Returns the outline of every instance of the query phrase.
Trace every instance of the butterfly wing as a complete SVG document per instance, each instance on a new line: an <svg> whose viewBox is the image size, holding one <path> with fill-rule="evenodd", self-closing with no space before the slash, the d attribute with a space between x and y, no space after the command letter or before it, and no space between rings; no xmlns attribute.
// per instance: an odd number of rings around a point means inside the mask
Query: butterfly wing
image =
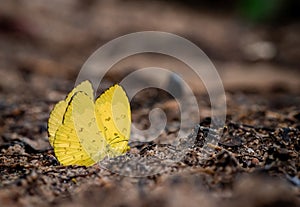
<svg viewBox="0 0 300 207"><path fill-rule="evenodd" d="M114 85L103 93L100 97L98 97L95 103L96 113L96 118L98 125L98 127L103 134L106 140L110 146L113 152L112 154L115 156L120 155L129 150L128 141L130 136L131 116L129 100L128 99L125 92L122 87L118 85Z"/></svg>
<svg viewBox="0 0 300 207"><path fill-rule="evenodd" d="M104 158L110 150L109 151L109 146L99 130L96 122L95 113L95 106L93 100L86 93L82 92L77 92L72 98L68 106L65 114L63 118L63 123L59 127L55 135L54 144L54 151L57 158L61 164L66 165L79 165L90 166Z"/></svg>
<svg viewBox="0 0 300 207"><path fill-rule="evenodd" d="M92 99L94 99L93 90L93 89L90 82L88 81L84 81L72 90L67 96L65 100L63 100L56 104L50 114L49 120L48 121L48 125L49 141L52 147L53 147L54 140L55 138L55 134L57 130L62 123L63 117L65 113L71 99L76 92L82 91L86 93Z"/></svg>
<svg viewBox="0 0 300 207"><path fill-rule="evenodd" d="M65 100L61 100L63 101L58 102L54 107L50 114L50 116L48 122L48 127L49 141L51 146L53 147L54 140L55 138L55 134L60 125L62 124L63 116L66 110L67 106L67 104Z"/></svg>

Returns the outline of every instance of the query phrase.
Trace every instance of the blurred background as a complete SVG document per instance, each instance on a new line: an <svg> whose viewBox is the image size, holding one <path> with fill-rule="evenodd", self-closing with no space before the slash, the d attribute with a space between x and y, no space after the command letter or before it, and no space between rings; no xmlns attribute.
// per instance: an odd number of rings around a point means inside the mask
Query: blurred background
<svg viewBox="0 0 300 207"><path fill-rule="evenodd" d="M300 4L299 0L229 0L200 1L156 0L152 1L132 0L112 0L108 1L86 0L68 0L62 1L54 0L46 3L38 0L27 1L19 0L1 1L0 12L0 90L2 94L9 94L15 92L27 97L31 95L43 97L47 95L51 99L51 89L67 91L71 88L82 65L93 52L108 41L127 33L149 30L153 30L170 32L184 37L196 44L206 53L216 66L222 78L227 91L233 91L242 90L250 92L263 91L287 91L293 93L298 93L300 86L299 76L300 56L300 16L299 12ZM150 57L146 55L142 57L133 57L123 61L115 67L120 69L111 75L112 79L118 79L126 70L153 65L153 58L157 66L170 68L183 67L174 60L161 57ZM68 88L63 87L70 81Z"/></svg>
<svg viewBox="0 0 300 207"><path fill-rule="evenodd" d="M111 205L111 201L119 202L127 199L129 203L142 206L151 206L152 203L177 205L193 203L197 206L201 203L206 206L286 206L300 206L291 204L294 191L299 196L299 153L300 105L300 0L185 0L54 0L50 1L32 0L8 0L0 2L0 186L0 205L13 206L54 206L85 206L90 203ZM170 173L157 176L150 176L137 182L123 180L114 173L110 173L97 168L64 168L59 166L49 145L47 130L47 122L51 108L73 88L79 71L89 56L102 45L113 39L129 33L149 30L174 33L191 41L201 48L212 61L221 76L226 92L228 125L223 136L230 141L215 148L218 154L212 154L212 159L202 166L199 161L201 157L200 148L204 134L198 134L199 141L185 159L184 164L172 165ZM160 137L162 141L174 139L179 125L179 107L167 94L153 92L137 95L135 102L131 102L133 123L139 123L141 128L149 126L148 112L152 106L162 106L170 123ZM103 88L120 80L128 73L138 68L153 66L182 71L188 70L187 66L179 61L162 55L144 54L130 57L116 64L107 76ZM190 76L191 88L203 94L197 94L201 107L201 126L210 126L210 102L204 91L202 83ZM233 180L243 174L249 174L255 170L277 176L294 184L295 190L286 190L283 184L262 179L251 179L245 183ZM131 154L155 155L151 153L161 152L155 145L149 144L139 148L132 147ZM168 177L178 171L182 176ZM232 198L237 201L235 205L229 201ZM232 186L239 185L232 193ZM246 124L240 126L234 123ZM230 149L225 151L219 149Z"/></svg>

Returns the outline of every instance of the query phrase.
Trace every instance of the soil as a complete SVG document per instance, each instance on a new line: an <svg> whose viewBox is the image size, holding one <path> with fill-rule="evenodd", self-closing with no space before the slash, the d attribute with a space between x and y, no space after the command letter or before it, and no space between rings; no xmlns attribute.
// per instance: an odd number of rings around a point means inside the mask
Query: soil
<svg viewBox="0 0 300 207"><path fill-rule="evenodd" d="M84 3L80 1L65 1L58 6L53 1L46 4L36 1L8 1L0 7L0 120L0 206L76 206L200 206L258 206L300 206L300 115L299 46L300 24L296 22L273 26L267 25L253 25L242 20L229 11L216 13L207 9L187 7L179 3L173 4L167 1L95 1L91 0ZM48 141L47 122L51 108L73 88L78 73L85 60L101 45L119 36L132 32L145 30L160 30L174 33L187 38L202 48L216 66L224 84L227 106L226 121L224 125L213 132L218 141L205 148L211 124L210 102L202 82L189 75L191 86L200 104L201 123L189 126L190 132L180 140L194 139L193 143L181 154L180 158L168 164L157 161L153 172L144 176L134 176L133 168L125 169L116 162L97 164L91 167L73 166L60 166ZM169 141L176 137L179 129L178 105L167 93L156 89L148 89L138 94L131 102L133 123L139 128L149 128L148 112L153 108L160 107L165 111L167 118L167 126L156 140L146 142L130 141L131 150L122 158L139 160L137 169L147 169L146 158L164 156L174 152ZM178 71L186 71L186 66L163 56L144 55L131 57L115 65L102 83L100 91L119 81L135 69L148 66L155 62L156 66L171 68ZM257 43L267 43L273 51L256 49ZM132 137L136 136L133 130Z"/></svg>

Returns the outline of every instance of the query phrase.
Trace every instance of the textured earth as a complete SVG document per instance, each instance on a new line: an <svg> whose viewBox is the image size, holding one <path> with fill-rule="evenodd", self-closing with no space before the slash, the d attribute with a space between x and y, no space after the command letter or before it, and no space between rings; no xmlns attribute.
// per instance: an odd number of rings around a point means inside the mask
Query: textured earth
<svg viewBox="0 0 300 207"><path fill-rule="evenodd" d="M46 5L36 1L12 1L1 4L0 12L0 206L125 206L216 206L290 206L300 206L300 118L299 43L300 24L296 22L273 26L269 25L252 25L239 19L232 13L215 12L204 8L195 8L177 3L172 5L166 1L154 1L150 4L146 1L95 1L91 0L84 3L80 1L65 1L58 6L54 1ZM167 126L156 140L145 142L131 140L129 152L116 160L110 161L106 160L91 167L71 166L60 166L48 141L47 124L49 114L55 103L63 98L73 87L80 68L92 52L107 41L127 33L144 30L158 30L172 32L187 38L199 46L212 60L221 76L226 93L227 112L225 125L215 130L210 130L211 124L210 101L201 81L188 77L200 106L200 123L189 126L190 132L179 140L182 145L186 139L194 141L181 152L169 143L177 136L180 120L177 103L166 93L157 89L148 89L139 93L131 102L133 124L142 129L149 127L148 112L157 106L163 109L167 117ZM179 71L187 70L186 66L178 61L162 56L145 55L131 57L114 66L101 85L99 92L119 81L135 69L152 65L169 68ZM211 135L219 141L206 145ZM256 46L267 43L269 50L262 49ZM133 176L137 173L148 172L143 176ZM136 136L133 130L132 139ZM128 162L117 162L121 159Z"/></svg>

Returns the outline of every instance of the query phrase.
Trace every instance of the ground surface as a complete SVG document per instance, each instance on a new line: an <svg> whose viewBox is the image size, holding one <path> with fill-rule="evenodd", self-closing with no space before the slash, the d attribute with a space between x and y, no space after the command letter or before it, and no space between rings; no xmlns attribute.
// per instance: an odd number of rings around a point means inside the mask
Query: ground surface
<svg viewBox="0 0 300 207"><path fill-rule="evenodd" d="M38 1L11 1L0 8L0 117L0 206L167 206L209 206L300 206L300 119L299 42L300 26L296 23L276 27L247 25L226 14L214 14L176 4L172 5L156 1L146 6L136 1L109 1L105 2L87 1L91 4L82 4L78 1L66 1L58 7L53 3L44 5ZM199 46L211 57L221 76L226 91L227 109L226 123L221 134L216 134L219 142L211 145L208 156L204 157L205 151L203 147L210 124L210 113L209 100L201 83L190 78L200 104L201 123L189 127L196 130L185 139L194 137L195 141L180 159L167 165L160 164L161 169L156 174L142 177L133 177L120 175L97 165L90 167L71 166L67 167L59 165L48 142L47 123L50 111L56 102L64 98L73 86L79 69L90 54L105 42L123 34L143 30L161 30L175 33L188 38ZM171 147L164 142L175 137L178 130L177 106L171 98L160 91L150 90L136 97L131 104L133 121L142 129L149 125L147 114L151 107L161 106L165 111L168 119L168 126L157 140L148 143L130 142L131 150L126 156L140 158L139 170L146 166L143 158L165 154ZM136 68L149 66L155 60L156 66L172 68L176 70L185 70L185 66L164 57L143 56L130 58L115 66L114 71L107 75L102 88L114 83ZM276 49L276 53L255 49L255 43L266 42ZM116 164L117 170L122 168Z"/></svg>

